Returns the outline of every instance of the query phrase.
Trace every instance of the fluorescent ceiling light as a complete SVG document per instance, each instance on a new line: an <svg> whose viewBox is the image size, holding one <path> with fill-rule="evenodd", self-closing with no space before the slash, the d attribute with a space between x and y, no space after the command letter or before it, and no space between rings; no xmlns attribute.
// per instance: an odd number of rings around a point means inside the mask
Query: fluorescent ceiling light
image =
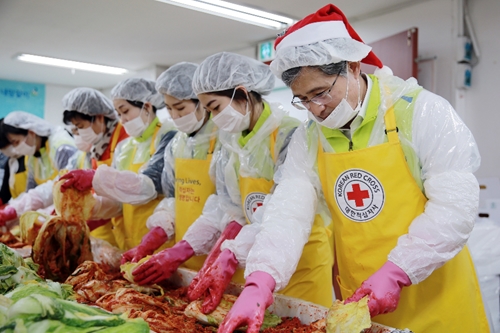
<svg viewBox="0 0 500 333"><path fill-rule="evenodd" d="M121 68L99 65L81 62L60 59L28 54L22 54L17 56L17 59L21 61L52 66L74 69L95 72L117 75L121 75L129 71L128 70Z"/></svg>
<svg viewBox="0 0 500 333"><path fill-rule="evenodd" d="M229 2L218 0L156 0L158 1L191 9L214 15L231 19L275 30L284 29L297 21L287 17L274 14L244 6L234 4Z"/></svg>

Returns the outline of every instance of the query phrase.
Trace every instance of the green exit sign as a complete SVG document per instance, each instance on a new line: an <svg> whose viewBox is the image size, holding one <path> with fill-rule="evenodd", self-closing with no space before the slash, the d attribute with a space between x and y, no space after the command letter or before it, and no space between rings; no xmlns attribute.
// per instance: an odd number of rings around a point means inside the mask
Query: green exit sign
<svg viewBox="0 0 500 333"><path fill-rule="evenodd" d="M269 40L258 44L257 53L258 60L262 62L266 62L271 61L274 59L275 55L274 45L275 39L271 40Z"/></svg>

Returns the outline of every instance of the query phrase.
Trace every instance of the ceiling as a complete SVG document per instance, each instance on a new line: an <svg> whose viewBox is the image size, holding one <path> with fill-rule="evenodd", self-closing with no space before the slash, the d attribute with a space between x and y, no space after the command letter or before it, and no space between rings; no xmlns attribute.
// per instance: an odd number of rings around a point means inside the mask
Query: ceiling
<svg viewBox="0 0 500 333"><path fill-rule="evenodd" d="M261 41L275 37L279 31L267 29L151 0L0 0L0 78L12 80L71 86L87 86L97 88L109 88L127 76L140 76L144 71L156 66L167 67L181 61L199 62L211 54L222 51L232 51L254 56L256 44ZM13 58L20 52L126 68L133 72L120 76L102 74L24 63ZM360 20L426 0L339 0L334 3L342 9L351 21ZM229 0L235 3L242 4L299 19L315 11L327 3L323 0Z"/></svg>

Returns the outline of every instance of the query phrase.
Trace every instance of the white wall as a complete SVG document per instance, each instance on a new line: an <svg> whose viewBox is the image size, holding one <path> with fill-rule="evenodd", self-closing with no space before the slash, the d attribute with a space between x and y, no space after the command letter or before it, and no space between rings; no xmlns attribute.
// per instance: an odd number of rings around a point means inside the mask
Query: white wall
<svg viewBox="0 0 500 333"><path fill-rule="evenodd" d="M354 28L367 44L374 41L387 37L413 27L418 27L418 53L419 57L426 58L436 56L436 61L437 79L435 92L453 103L454 91L452 87L455 50L454 36L456 35L454 24L454 0L432 0L434 1L423 2L418 4L395 12L362 21L352 23Z"/></svg>
<svg viewBox="0 0 500 333"><path fill-rule="evenodd" d="M472 87L465 93L465 107L467 112L464 118L466 122L472 130L478 144L482 157L482 165L477 173L477 177L500 177L500 150L499 146L500 138L500 107L497 100L500 95L500 86L499 82L500 74L500 22L498 18L500 13L500 0L476 0L469 2L470 13L478 39L481 53L478 64L473 68L472 81Z"/></svg>
<svg viewBox="0 0 500 333"><path fill-rule="evenodd" d="M500 40L498 36L500 29L500 21L498 17L500 10L500 0L469 0L468 4L481 53L481 57L478 64L473 69L472 80L472 87L465 92L465 99L463 110L457 110L475 137L482 156L482 163L480 169L475 173L479 177L500 177L500 151L497 146L500 139L499 125L500 121L500 109L497 105L496 98L499 94L499 88L498 79L500 75ZM386 37L414 26L419 29L419 56L423 58L437 56L435 63L436 77L436 93L444 97L457 108L455 86L456 40L457 33L456 20L456 12L457 0L433 0L382 16L354 23L353 26L367 43Z"/></svg>
<svg viewBox="0 0 500 333"><path fill-rule="evenodd" d="M75 87L64 86L48 85L47 83L45 90L46 94L45 99L45 112L44 119L45 119L54 125L64 125L62 121L63 113L62 103L61 102L64 95Z"/></svg>

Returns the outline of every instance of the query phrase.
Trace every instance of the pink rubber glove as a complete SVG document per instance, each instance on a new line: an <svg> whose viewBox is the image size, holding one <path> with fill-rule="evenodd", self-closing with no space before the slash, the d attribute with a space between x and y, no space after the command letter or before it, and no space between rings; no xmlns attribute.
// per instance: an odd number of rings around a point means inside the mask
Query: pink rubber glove
<svg viewBox="0 0 500 333"><path fill-rule="evenodd" d="M270 274L260 271L255 271L247 277L245 287L220 326L217 333L231 333L237 328L243 326L248 325L247 333L257 333L262 325L265 313L265 311L274 301L272 293L275 287L275 281Z"/></svg>
<svg viewBox="0 0 500 333"><path fill-rule="evenodd" d="M389 261L387 261L382 267L361 284L361 285L350 298L346 299L345 303L356 302L365 296L369 296L368 304L371 317L386 313L392 312L396 310L400 298L400 294L403 287L411 285L411 281L405 272L395 264Z"/></svg>
<svg viewBox="0 0 500 333"><path fill-rule="evenodd" d="M11 206L7 206L2 210L0 210L0 226L5 226L7 222L13 220L17 218L17 214L16 210L12 207Z"/></svg>
<svg viewBox="0 0 500 333"><path fill-rule="evenodd" d="M73 187L80 191L84 191L92 188L92 181L95 174L95 170L89 169L84 170L73 170L64 175L59 179L66 180L60 187L61 192L65 192L66 189Z"/></svg>
<svg viewBox="0 0 500 333"><path fill-rule="evenodd" d="M154 255L147 261L138 267L132 272L135 282L141 285L152 284L158 283L170 277L177 269L180 265L194 255L194 251L187 241L183 240L171 247L162 251Z"/></svg>
<svg viewBox="0 0 500 333"><path fill-rule="evenodd" d="M137 246L123 253L121 260L121 264L124 264L129 261L133 262L137 262L146 256L151 255L161 246L168 241L168 236L165 232L163 228L159 227L154 227L142 238L141 243Z"/></svg>
<svg viewBox="0 0 500 333"><path fill-rule="evenodd" d="M225 290L229 284L238 266L238 262L231 250L225 249L219 256L212 265L200 279L196 286L190 293L190 297L196 299L205 294L205 298L202 305L202 312L205 314L212 313L219 304Z"/></svg>
<svg viewBox="0 0 500 333"><path fill-rule="evenodd" d="M188 297L192 302L201 296L194 297L192 290L194 290L199 282L203 277L207 270L212 266L215 261L219 256L221 252L221 246L224 241L230 239L234 239L238 234L242 228L242 225L235 221L231 221L224 230L208 255L201 269L193 279L189 286L188 291Z"/></svg>

